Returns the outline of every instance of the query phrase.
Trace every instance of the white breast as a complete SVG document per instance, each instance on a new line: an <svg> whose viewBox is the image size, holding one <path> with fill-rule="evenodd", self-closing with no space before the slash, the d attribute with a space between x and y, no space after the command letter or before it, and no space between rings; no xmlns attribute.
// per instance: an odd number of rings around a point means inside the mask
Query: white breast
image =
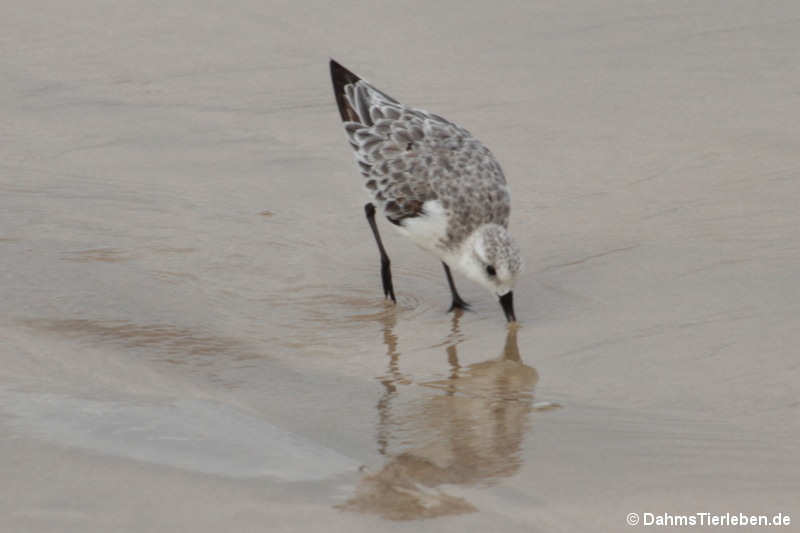
<svg viewBox="0 0 800 533"><path fill-rule="evenodd" d="M409 238L419 246L424 249L430 251L443 258L448 254L441 247L441 241L446 237L447 227L447 216L446 212L438 200L429 200L423 204L423 214L419 216L405 219L402 226L395 226L398 231Z"/></svg>

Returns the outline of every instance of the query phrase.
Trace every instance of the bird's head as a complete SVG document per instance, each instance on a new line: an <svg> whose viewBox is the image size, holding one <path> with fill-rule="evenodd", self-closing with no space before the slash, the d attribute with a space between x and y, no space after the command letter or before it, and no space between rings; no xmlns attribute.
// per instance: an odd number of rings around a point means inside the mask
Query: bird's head
<svg viewBox="0 0 800 533"><path fill-rule="evenodd" d="M498 297L508 322L516 321L513 305L513 288L517 278L523 267L519 249L506 228L497 224L484 224L475 230L468 239L466 244L467 248L462 256L461 269L466 276L485 287L491 292Z"/></svg>

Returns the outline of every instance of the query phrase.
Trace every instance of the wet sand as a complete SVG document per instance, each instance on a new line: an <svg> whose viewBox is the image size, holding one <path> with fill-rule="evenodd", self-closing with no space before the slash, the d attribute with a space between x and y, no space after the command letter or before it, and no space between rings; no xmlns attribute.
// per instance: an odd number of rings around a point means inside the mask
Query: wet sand
<svg viewBox="0 0 800 533"><path fill-rule="evenodd" d="M80 1L65 5L3 3L0 19L0 384L0 531L359 531L420 529L442 531L621 531L628 512L790 514L800 528L800 386L800 243L798 8L794 2L542 3L495 8L451 2L385 7L243 3L228 9L208 2L173 2L170 6ZM474 311L448 315L449 293L439 262L382 226L395 273L397 308L382 301L377 252L363 216L363 197L328 84L327 59L332 56L404 102L435 111L471 130L495 152L513 189L511 226L528 266L515 292L520 328L508 330L496 300L458 275L455 282Z"/></svg>

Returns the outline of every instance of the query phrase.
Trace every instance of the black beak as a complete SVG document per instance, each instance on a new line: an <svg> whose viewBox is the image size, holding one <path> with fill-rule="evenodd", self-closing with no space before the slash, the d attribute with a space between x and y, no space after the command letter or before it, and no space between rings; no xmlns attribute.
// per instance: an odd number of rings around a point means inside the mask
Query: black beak
<svg viewBox="0 0 800 533"><path fill-rule="evenodd" d="M500 303L508 322L516 322L516 319L513 306L513 291L509 291L509 292L499 298Z"/></svg>

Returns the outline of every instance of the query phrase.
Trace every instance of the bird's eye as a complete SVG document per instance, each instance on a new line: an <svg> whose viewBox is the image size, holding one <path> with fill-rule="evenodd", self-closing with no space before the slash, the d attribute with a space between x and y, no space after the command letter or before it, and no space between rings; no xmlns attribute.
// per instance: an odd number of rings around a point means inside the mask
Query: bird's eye
<svg viewBox="0 0 800 533"><path fill-rule="evenodd" d="M488 276L493 277L497 275L496 270L494 266L490 265L489 264L486 268L486 273L487 271Z"/></svg>

